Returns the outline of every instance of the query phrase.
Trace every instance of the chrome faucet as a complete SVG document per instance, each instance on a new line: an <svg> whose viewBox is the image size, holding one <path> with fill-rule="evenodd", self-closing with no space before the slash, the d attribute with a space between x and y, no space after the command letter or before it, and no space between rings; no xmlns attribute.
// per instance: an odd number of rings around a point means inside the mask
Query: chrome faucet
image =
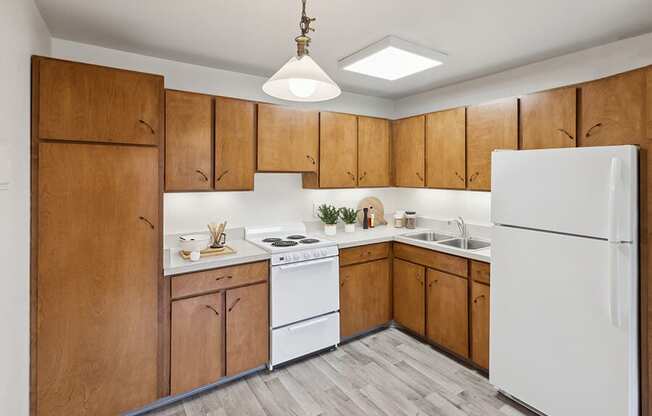
<svg viewBox="0 0 652 416"><path fill-rule="evenodd" d="M455 219L447 221L450 226L453 222L454 223L456 224L460 232L460 234L459 238L462 239L465 245L468 239L468 235L467 226L464 220L461 216L460 216Z"/></svg>

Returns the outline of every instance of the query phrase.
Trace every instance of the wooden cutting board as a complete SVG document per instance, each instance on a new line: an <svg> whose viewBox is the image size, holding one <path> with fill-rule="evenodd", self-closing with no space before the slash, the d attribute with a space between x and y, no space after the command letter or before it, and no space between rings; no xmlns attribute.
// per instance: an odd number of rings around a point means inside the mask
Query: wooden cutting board
<svg viewBox="0 0 652 416"><path fill-rule="evenodd" d="M363 208L371 208L375 214L375 225L386 225L387 223L385 220L384 207L382 203L379 198L373 197L368 197L361 200L358 205L358 209L360 210L358 214L358 221L361 225L364 217Z"/></svg>
<svg viewBox="0 0 652 416"><path fill-rule="evenodd" d="M217 249L212 248L208 248L204 250L200 251L200 259L203 258L209 257L236 253L236 251L229 246L225 246ZM179 255L185 260L190 260L190 252L179 251Z"/></svg>

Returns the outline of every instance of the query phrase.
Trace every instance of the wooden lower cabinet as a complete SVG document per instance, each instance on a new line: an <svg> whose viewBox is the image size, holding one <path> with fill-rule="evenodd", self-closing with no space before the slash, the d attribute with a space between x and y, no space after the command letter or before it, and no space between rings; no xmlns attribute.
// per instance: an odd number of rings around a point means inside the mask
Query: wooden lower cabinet
<svg viewBox="0 0 652 416"><path fill-rule="evenodd" d="M489 351L490 319L490 287L484 283L472 282L471 293L471 358L474 363L485 369L489 369Z"/></svg>
<svg viewBox="0 0 652 416"><path fill-rule="evenodd" d="M224 375L224 308L223 293L216 293L172 302L171 345L171 394L179 394L207 384L214 383Z"/></svg>
<svg viewBox="0 0 652 416"><path fill-rule="evenodd" d="M340 268L340 315L341 337L349 337L377 327L391 321L391 297L392 293L389 258L347 266Z"/></svg>
<svg viewBox="0 0 652 416"><path fill-rule="evenodd" d="M399 259L394 259L393 264L393 300L394 320L404 327L422 336L425 336L425 290L424 286L426 275L426 271L425 267Z"/></svg>
<svg viewBox="0 0 652 416"><path fill-rule="evenodd" d="M268 332L269 334L268 303L269 295L267 282L226 291L226 375L231 376L263 365L268 362L269 350Z"/></svg>
<svg viewBox="0 0 652 416"><path fill-rule="evenodd" d="M427 328L426 335L429 340L446 348L463 357L468 358L469 354L468 308L467 279L428 268L427 273Z"/></svg>

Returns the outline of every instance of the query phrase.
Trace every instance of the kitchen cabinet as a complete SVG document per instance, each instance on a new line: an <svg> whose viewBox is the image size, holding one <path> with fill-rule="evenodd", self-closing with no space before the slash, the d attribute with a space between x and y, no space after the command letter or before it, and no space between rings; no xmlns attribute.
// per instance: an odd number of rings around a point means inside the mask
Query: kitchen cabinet
<svg viewBox="0 0 652 416"><path fill-rule="evenodd" d="M406 328L421 336L425 336L425 287L426 271L425 267L419 265L395 258L393 261L393 300L394 320L401 325Z"/></svg>
<svg viewBox="0 0 652 416"><path fill-rule="evenodd" d="M320 112L320 128L319 177L320 188L347 188L356 187L358 182L358 140L357 117L353 115L327 112Z"/></svg>
<svg viewBox="0 0 652 416"><path fill-rule="evenodd" d="M340 268L340 317L341 337L350 337L364 332L385 324L391 320L391 296L392 290L389 259L383 259L346 266Z"/></svg>
<svg viewBox="0 0 652 416"><path fill-rule="evenodd" d="M426 117L426 185L431 188L466 189L466 108L458 108L429 114Z"/></svg>
<svg viewBox="0 0 652 416"><path fill-rule="evenodd" d="M203 191L212 189L212 143L213 101L212 96L181 91L165 90L165 191Z"/></svg>
<svg viewBox="0 0 652 416"><path fill-rule="evenodd" d="M397 187L425 187L425 115L393 121L393 135L392 139L393 143L394 181Z"/></svg>
<svg viewBox="0 0 652 416"><path fill-rule="evenodd" d="M394 256L416 264L420 264L433 269L462 277L468 277L468 259L423 248L401 243L394 243Z"/></svg>
<svg viewBox="0 0 652 416"><path fill-rule="evenodd" d="M442 346L462 357L468 358L469 337L468 320L468 283L467 279L431 269L427 269L427 328L426 335L429 340Z"/></svg>
<svg viewBox="0 0 652 416"><path fill-rule="evenodd" d="M258 104L258 125L257 170L267 172L319 172L319 115L317 111L297 109L268 104Z"/></svg>
<svg viewBox="0 0 652 416"><path fill-rule="evenodd" d="M38 137L41 139L100 142L148 145L158 145L163 138L162 130L163 80L161 76L47 58L35 58L36 81L38 82Z"/></svg>
<svg viewBox="0 0 652 416"><path fill-rule="evenodd" d="M390 164L390 123L388 120L370 117L358 116L358 187L387 187L391 185Z"/></svg>
<svg viewBox="0 0 652 416"><path fill-rule="evenodd" d="M254 190L254 176L256 168L256 104L248 101L221 97L215 97L215 172L214 189L220 191L229 191Z"/></svg>
<svg viewBox="0 0 652 416"><path fill-rule="evenodd" d="M595 81L582 85L580 89L581 98L580 103L580 122L578 142L579 146L597 146L631 144L642 144L646 138L645 123L646 95L646 70L636 70Z"/></svg>
<svg viewBox="0 0 652 416"><path fill-rule="evenodd" d="M527 150L536 149L576 147L576 121L577 99L577 89L573 87L568 87L526 95L520 98L520 115L521 149Z"/></svg>
<svg viewBox="0 0 652 416"><path fill-rule="evenodd" d="M268 303L269 295L267 282L228 290L226 294L226 375L230 376L267 364L269 356L269 343L268 339L269 325L268 313L269 307Z"/></svg>
<svg viewBox="0 0 652 416"><path fill-rule="evenodd" d="M222 293L215 293L172 302L171 335L171 395L183 393L198 387L215 382L224 375L224 303Z"/></svg>
<svg viewBox="0 0 652 416"><path fill-rule="evenodd" d="M140 407L157 399L158 359L158 284L161 249L159 166L159 148L147 146L100 145L91 143L41 142L34 154L36 186L33 205L35 257L33 281L33 333L32 356L34 404L39 415L115 415Z"/></svg>
<svg viewBox="0 0 652 416"><path fill-rule="evenodd" d="M471 284L471 358L474 363L485 369L489 368L490 306L490 286L473 280Z"/></svg>
<svg viewBox="0 0 652 416"><path fill-rule="evenodd" d="M515 97L484 104L467 107L467 189L489 191L491 186L491 154L494 149L509 149L514 150L518 148L518 101Z"/></svg>
<svg viewBox="0 0 652 416"><path fill-rule="evenodd" d="M340 250L339 259L340 266L344 266L363 262L376 260L388 257L390 252L390 243L377 243L375 244L370 244L354 247L342 249Z"/></svg>

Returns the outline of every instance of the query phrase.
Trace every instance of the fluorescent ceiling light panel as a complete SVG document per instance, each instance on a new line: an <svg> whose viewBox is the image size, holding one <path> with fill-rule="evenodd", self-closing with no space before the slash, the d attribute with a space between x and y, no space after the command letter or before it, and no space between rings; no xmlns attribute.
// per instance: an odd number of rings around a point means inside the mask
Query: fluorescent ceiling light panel
<svg viewBox="0 0 652 416"><path fill-rule="evenodd" d="M445 62L447 55L440 52L416 45L392 36L389 36L339 61L339 68L345 70L392 81L409 76L440 65Z"/></svg>

